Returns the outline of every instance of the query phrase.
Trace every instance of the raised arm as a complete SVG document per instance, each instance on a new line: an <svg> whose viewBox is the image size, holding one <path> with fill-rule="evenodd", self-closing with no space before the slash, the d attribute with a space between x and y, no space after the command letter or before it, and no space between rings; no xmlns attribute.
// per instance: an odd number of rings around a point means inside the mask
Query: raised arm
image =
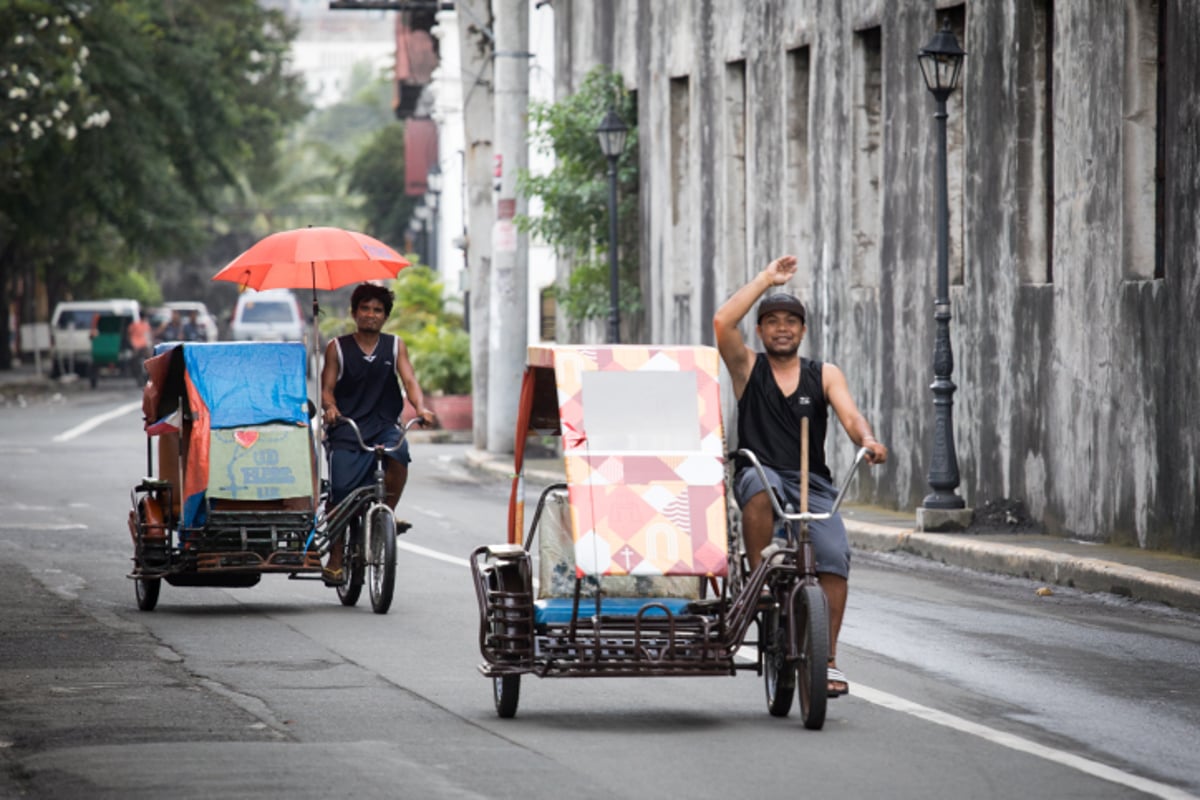
<svg viewBox="0 0 1200 800"><path fill-rule="evenodd" d="M719 352L731 376L735 397L740 398L748 381L754 362L755 352L744 340L738 326L746 314L750 312L760 297L772 287L785 285L796 272L797 261L795 256L785 255L774 260L751 280L740 288L718 309L713 320L714 332Z"/></svg>
<svg viewBox="0 0 1200 800"><path fill-rule="evenodd" d="M888 448L876 439L868 422L857 406L849 390L846 378L841 370L833 364L825 363L822 368L822 381L825 395L849 437L857 447L868 448L867 461L872 464L884 463L887 459Z"/></svg>

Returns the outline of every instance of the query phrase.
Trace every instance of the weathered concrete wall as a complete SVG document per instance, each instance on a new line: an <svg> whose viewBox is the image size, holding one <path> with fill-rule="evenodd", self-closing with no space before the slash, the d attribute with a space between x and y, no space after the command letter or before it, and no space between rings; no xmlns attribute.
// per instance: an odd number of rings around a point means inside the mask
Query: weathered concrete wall
<svg viewBox="0 0 1200 800"><path fill-rule="evenodd" d="M910 510L926 493L933 414L931 391L936 250L934 106L914 58L947 13L968 53L961 89L949 101L955 428L962 494L970 506L1004 498L1021 500L1050 533L1200 554L1200 400L1200 130L1200 18L1189 0L936 0L557 0L562 74L575 81L600 59L615 66L638 93L642 177L643 269L648 338L658 342L712 342L710 315L729 293L776 255L796 248L802 266L795 285L812 307L805 353L843 366L858 401L892 451L892 460L861 484L863 499ZM1162 240L1154 244L1153 169L1155 132L1161 141ZM1154 61L1143 56L1146 41L1159 48L1165 65L1157 99ZM849 454L834 444L835 466Z"/></svg>

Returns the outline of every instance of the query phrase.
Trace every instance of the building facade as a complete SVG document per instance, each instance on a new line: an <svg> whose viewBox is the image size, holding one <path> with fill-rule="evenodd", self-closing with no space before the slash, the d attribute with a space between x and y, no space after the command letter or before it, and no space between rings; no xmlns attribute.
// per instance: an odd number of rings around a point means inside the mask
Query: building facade
<svg viewBox="0 0 1200 800"><path fill-rule="evenodd" d="M1200 18L1190 0L607 0L555 0L557 93L568 93L596 63L613 66L637 95L641 166L642 286L652 341L712 343L712 312L740 285L779 253L796 253L802 265L792 288L811 305L804 355L842 365L858 402L892 452L888 466L860 475L860 499L901 509L915 509L927 494L934 421L932 398L936 245L934 101L924 84L915 54L947 19L967 55L960 87L948 102L951 338L954 358L954 432L962 495L969 507L1019 500L1048 533L1200 554L1200 354L1200 130ZM829 441L835 467L849 462L849 446L839 434Z"/></svg>

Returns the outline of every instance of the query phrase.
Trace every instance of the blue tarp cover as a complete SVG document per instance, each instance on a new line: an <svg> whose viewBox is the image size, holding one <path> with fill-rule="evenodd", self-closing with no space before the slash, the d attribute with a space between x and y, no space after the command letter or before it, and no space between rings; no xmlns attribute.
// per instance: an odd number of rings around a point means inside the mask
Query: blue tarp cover
<svg viewBox="0 0 1200 800"><path fill-rule="evenodd" d="M264 343L222 342L218 343L189 343L183 348L187 372L209 411L211 429L231 428L273 422L307 423L306 349L303 344L295 342Z"/></svg>

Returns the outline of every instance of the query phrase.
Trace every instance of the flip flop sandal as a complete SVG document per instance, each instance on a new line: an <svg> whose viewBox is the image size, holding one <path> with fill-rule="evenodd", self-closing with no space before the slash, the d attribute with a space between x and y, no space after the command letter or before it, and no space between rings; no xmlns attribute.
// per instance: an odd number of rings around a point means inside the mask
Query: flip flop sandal
<svg viewBox="0 0 1200 800"><path fill-rule="evenodd" d="M827 672L827 697L831 698L835 698L849 693L849 685L845 675L838 669L834 667L828 667ZM845 687L841 689L836 689L832 684L841 683Z"/></svg>
<svg viewBox="0 0 1200 800"><path fill-rule="evenodd" d="M326 586L336 587L342 585L345 580L345 571L341 568L336 569L322 568L322 578Z"/></svg>

